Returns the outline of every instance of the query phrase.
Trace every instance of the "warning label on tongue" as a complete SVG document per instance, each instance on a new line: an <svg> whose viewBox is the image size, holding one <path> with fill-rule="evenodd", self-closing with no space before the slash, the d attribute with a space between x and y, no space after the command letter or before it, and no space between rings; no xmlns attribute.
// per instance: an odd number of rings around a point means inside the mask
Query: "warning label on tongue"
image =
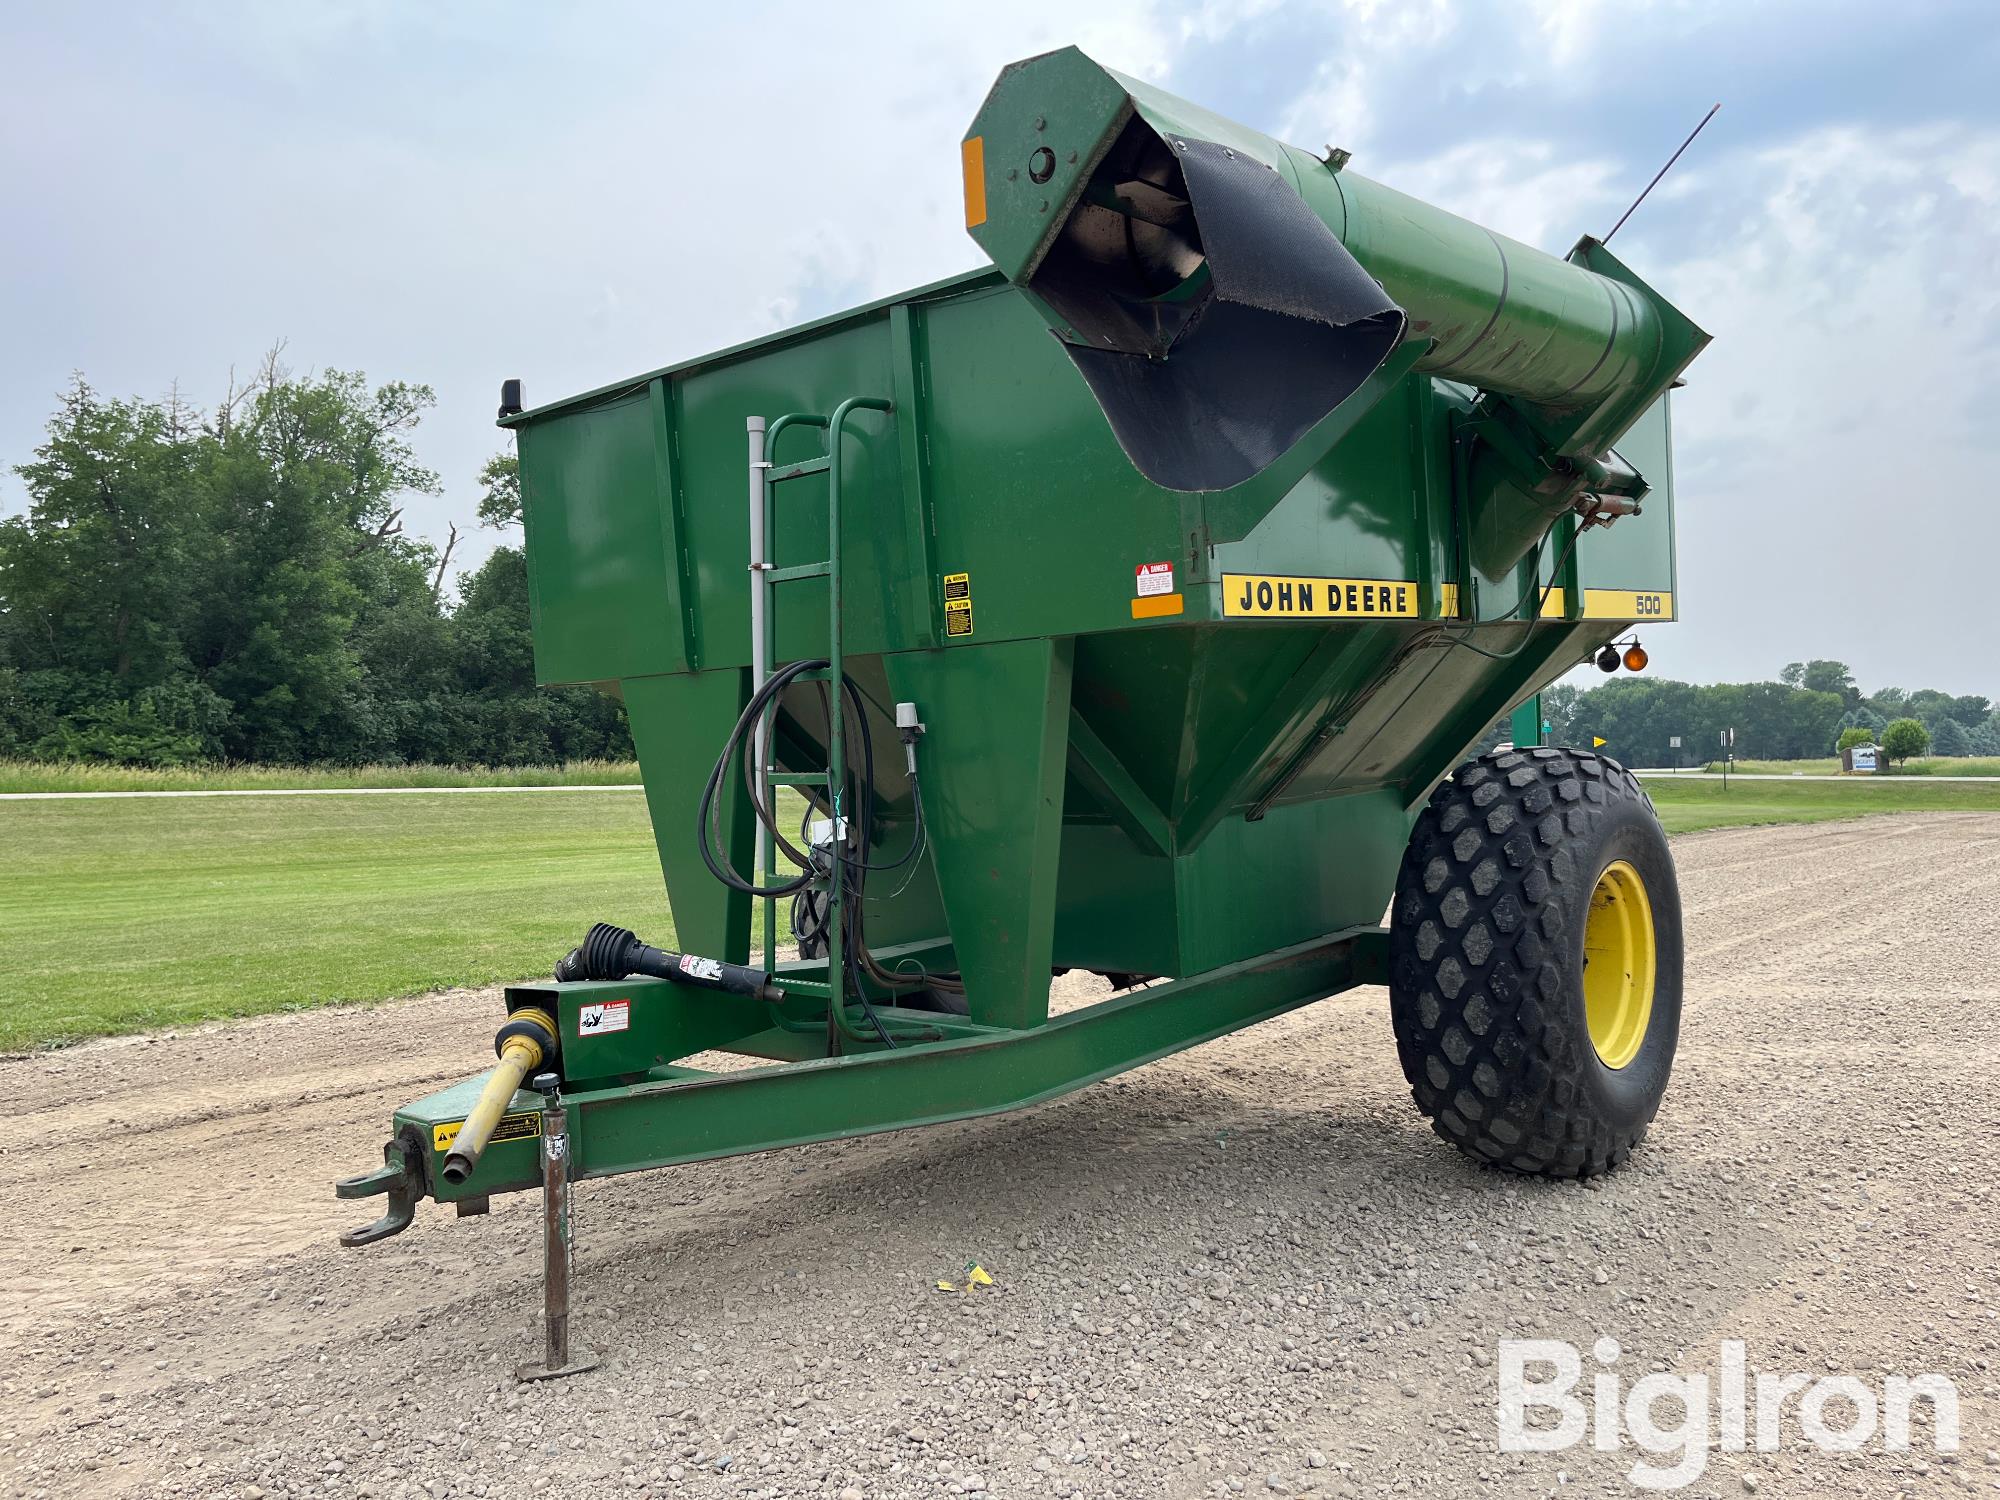
<svg viewBox="0 0 2000 1500"><path fill-rule="evenodd" d="M628 1030L630 1023L630 1002L627 998L613 1001L584 1004L578 1011L578 1033L584 1037Z"/></svg>
<svg viewBox="0 0 2000 1500"><path fill-rule="evenodd" d="M1136 594L1141 597L1170 594L1174 591L1172 562L1152 562L1137 565L1135 571Z"/></svg>

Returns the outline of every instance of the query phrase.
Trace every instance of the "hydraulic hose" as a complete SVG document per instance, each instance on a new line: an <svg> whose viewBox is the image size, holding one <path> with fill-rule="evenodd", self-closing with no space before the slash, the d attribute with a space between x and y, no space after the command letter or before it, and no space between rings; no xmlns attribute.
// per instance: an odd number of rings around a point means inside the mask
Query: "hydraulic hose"
<svg viewBox="0 0 2000 1500"><path fill-rule="evenodd" d="M445 1180L455 1185L468 1180L502 1116L527 1074L558 1053L559 1043L555 1022L545 1011L531 1007L514 1011L495 1037L495 1048L499 1061L448 1150L442 1170Z"/></svg>

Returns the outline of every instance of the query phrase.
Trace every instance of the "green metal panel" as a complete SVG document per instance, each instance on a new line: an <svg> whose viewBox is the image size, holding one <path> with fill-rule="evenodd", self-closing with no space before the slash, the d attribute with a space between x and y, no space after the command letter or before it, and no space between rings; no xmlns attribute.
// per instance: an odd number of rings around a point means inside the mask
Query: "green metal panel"
<svg viewBox="0 0 2000 1500"><path fill-rule="evenodd" d="M933 857L974 1022L1016 1028L1038 1024L1047 1014L1070 702L1071 645L1065 640L997 644L948 652L907 653L888 658L889 681L898 698L915 701L929 718L918 765L929 773L926 803Z"/></svg>
<svg viewBox="0 0 2000 1500"><path fill-rule="evenodd" d="M1197 974L1302 940L1334 915L1348 917L1350 925L1373 924L1385 911L1412 817L1395 790L1383 790L1277 808L1258 821L1227 820L1193 853L1177 861L1178 909L1183 912L1177 973Z"/></svg>
<svg viewBox="0 0 2000 1500"><path fill-rule="evenodd" d="M1004 68L966 140L981 142L965 159L968 200L976 193L982 208L976 220L968 207L967 228L989 259L1011 277L1020 274L1038 258L1083 181L1075 167L1106 145L1129 109L1122 83L1072 46ZM1038 153L1046 150L1048 177L1039 181Z"/></svg>
<svg viewBox="0 0 2000 1500"><path fill-rule="evenodd" d="M682 949L742 964L749 960L750 898L717 882L701 860L696 834L701 792L719 750L748 700L747 673L733 667L699 673L629 679L621 685L635 746L641 762L650 817L659 851L678 943ZM746 872L752 865L754 827L741 778L732 778L719 811L723 826L723 844L735 869Z"/></svg>
<svg viewBox="0 0 2000 1500"><path fill-rule="evenodd" d="M1525 700L1513 710L1510 725L1510 742L1517 748L1542 745L1544 741L1541 698L1538 694Z"/></svg>
<svg viewBox="0 0 2000 1500"><path fill-rule="evenodd" d="M524 429L519 437L525 540L529 561L538 681L545 683L599 682L687 668L681 625L669 577L653 405L644 387L607 405L578 412L565 422Z"/></svg>
<svg viewBox="0 0 2000 1500"><path fill-rule="evenodd" d="M1675 549L1671 428L1671 397L1663 397L1619 441L1619 453L1646 478L1650 486L1639 515L1621 520L1616 526L1589 534L1578 548L1583 586L1591 588L1657 592L1667 596L1670 603L1662 617L1671 618L1678 612L1671 603L1677 596L1677 562Z"/></svg>

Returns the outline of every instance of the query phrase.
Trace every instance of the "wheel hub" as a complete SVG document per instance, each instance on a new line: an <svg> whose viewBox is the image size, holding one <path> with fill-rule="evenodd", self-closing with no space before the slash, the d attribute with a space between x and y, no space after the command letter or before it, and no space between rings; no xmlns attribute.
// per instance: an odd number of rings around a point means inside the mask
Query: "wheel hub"
<svg viewBox="0 0 2000 1500"><path fill-rule="evenodd" d="M1592 893L1584 937L1583 987L1589 1035L1599 1058L1609 1068L1622 1069L1636 1057L1644 1041L1652 1013L1656 973L1656 937L1652 908L1643 879L1631 863L1619 859L1603 870Z"/></svg>

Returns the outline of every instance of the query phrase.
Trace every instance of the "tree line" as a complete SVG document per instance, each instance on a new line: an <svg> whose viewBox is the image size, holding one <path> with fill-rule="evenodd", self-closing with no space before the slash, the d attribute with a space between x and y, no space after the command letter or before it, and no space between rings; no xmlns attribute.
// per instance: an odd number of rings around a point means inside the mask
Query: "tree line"
<svg viewBox="0 0 2000 1500"><path fill-rule="evenodd" d="M622 705L592 689L535 689L525 560L519 546L504 546L446 590L457 527L442 548L404 532L401 507L412 496L442 493L440 477L417 462L410 439L435 399L429 387L401 382L372 385L358 372L291 373L274 350L246 386L234 381L210 410L197 410L175 391L162 401L107 399L79 376L63 395L32 460L15 469L28 491L26 514L0 520L0 756L166 765L218 759L271 763L447 762L506 765L631 755ZM519 519L514 459L502 456L481 472L480 520L502 527Z"/></svg>
<svg viewBox="0 0 2000 1500"><path fill-rule="evenodd" d="M1923 730L1923 745L1900 730L1889 747L1895 754L2000 755L2000 714L1987 697L1891 687L1863 694L1846 663L1820 659L1785 665L1774 682L1700 685L1643 676L1620 676L1586 690L1562 683L1544 692L1543 713L1553 743L1586 745L1601 736L1606 750L1628 764L1644 766L1696 765L1721 756L1720 733L1735 728L1734 754L1740 759L1812 759L1834 755L1845 731L1882 744L1897 721L1911 721Z"/></svg>

